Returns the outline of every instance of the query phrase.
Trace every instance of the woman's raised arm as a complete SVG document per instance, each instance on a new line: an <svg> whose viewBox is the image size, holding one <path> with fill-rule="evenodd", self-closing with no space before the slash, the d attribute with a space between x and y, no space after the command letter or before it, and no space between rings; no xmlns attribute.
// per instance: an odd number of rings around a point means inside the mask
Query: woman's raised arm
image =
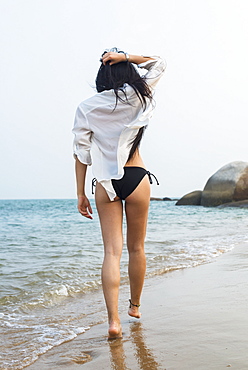
<svg viewBox="0 0 248 370"><path fill-rule="evenodd" d="M135 64L140 64L152 59L154 58L150 57L146 57L137 55L131 55L126 53L108 52L104 54L102 58L102 61L104 65L105 65L108 61L110 65L116 64L116 63L128 61Z"/></svg>

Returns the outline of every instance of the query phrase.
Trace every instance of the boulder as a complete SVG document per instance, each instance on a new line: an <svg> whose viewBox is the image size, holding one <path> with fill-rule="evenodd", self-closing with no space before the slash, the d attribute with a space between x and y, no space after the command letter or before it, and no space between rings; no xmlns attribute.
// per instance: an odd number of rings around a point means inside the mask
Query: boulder
<svg viewBox="0 0 248 370"><path fill-rule="evenodd" d="M201 203L201 201L202 191L198 190L196 191L194 191L185 195L180 199L177 201L176 205L200 205Z"/></svg>
<svg viewBox="0 0 248 370"><path fill-rule="evenodd" d="M248 162L236 161L237 162L232 162L224 166L213 175L209 179L206 184L202 193L200 205L209 207L214 206L218 206L222 204L234 202L248 199Z"/></svg>

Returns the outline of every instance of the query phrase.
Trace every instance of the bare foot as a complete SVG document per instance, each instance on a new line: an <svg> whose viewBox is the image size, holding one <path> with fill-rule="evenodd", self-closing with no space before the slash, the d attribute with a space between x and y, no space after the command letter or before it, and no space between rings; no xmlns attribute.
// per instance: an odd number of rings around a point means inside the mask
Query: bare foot
<svg viewBox="0 0 248 370"><path fill-rule="evenodd" d="M141 317L141 313L139 311L139 307L131 306L130 308L129 306L128 314L131 316L136 318L140 318Z"/></svg>
<svg viewBox="0 0 248 370"><path fill-rule="evenodd" d="M113 339L122 338L122 328L120 324L121 323L113 322L109 324L108 337L109 340Z"/></svg>

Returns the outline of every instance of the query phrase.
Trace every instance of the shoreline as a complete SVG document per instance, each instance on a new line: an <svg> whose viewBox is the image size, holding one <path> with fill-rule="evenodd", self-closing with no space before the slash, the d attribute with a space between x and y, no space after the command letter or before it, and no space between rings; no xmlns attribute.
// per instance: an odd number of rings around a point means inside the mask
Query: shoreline
<svg viewBox="0 0 248 370"><path fill-rule="evenodd" d="M124 369L134 369L151 370L155 369L178 370L190 370L223 369L229 367L240 370L247 369L248 363L247 348L248 344L247 331L248 324L247 309L248 299L247 295L248 281L248 243L243 243L209 263L190 268L172 271L161 276L152 278L146 280L142 298L142 304L141 308L142 316L141 320L133 319L126 314L128 306L128 287L120 287L120 313L123 329L123 339L107 341L107 322L93 326L87 331L71 341L62 344L41 355L37 361L26 368L30 370L57 369Z"/></svg>

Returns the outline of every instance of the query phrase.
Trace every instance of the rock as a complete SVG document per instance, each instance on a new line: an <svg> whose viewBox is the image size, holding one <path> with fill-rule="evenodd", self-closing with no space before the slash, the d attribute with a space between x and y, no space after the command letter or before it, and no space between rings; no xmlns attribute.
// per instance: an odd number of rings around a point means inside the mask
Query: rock
<svg viewBox="0 0 248 370"><path fill-rule="evenodd" d="M237 161L236 162L232 162L224 166L213 175L209 179L206 184L202 193L201 201L200 205L208 207L213 206L218 206L222 204L248 199L248 162Z"/></svg>
<svg viewBox="0 0 248 370"><path fill-rule="evenodd" d="M171 201L171 199L167 197L161 198L151 197L150 200L153 201Z"/></svg>
<svg viewBox="0 0 248 370"><path fill-rule="evenodd" d="M164 197L163 200L164 201L172 201L172 199L168 197Z"/></svg>
<svg viewBox="0 0 248 370"><path fill-rule="evenodd" d="M248 200L245 200L241 201L235 201L230 203L226 203L218 206L218 208L234 207L241 208L248 208Z"/></svg>
<svg viewBox="0 0 248 370"><path fill-rule="evenodd" d="M185 195L180 199L177 201L176 205L200 205L201 203L201 201L202 191L198 190L196 191L194 191Z"/></svg>

